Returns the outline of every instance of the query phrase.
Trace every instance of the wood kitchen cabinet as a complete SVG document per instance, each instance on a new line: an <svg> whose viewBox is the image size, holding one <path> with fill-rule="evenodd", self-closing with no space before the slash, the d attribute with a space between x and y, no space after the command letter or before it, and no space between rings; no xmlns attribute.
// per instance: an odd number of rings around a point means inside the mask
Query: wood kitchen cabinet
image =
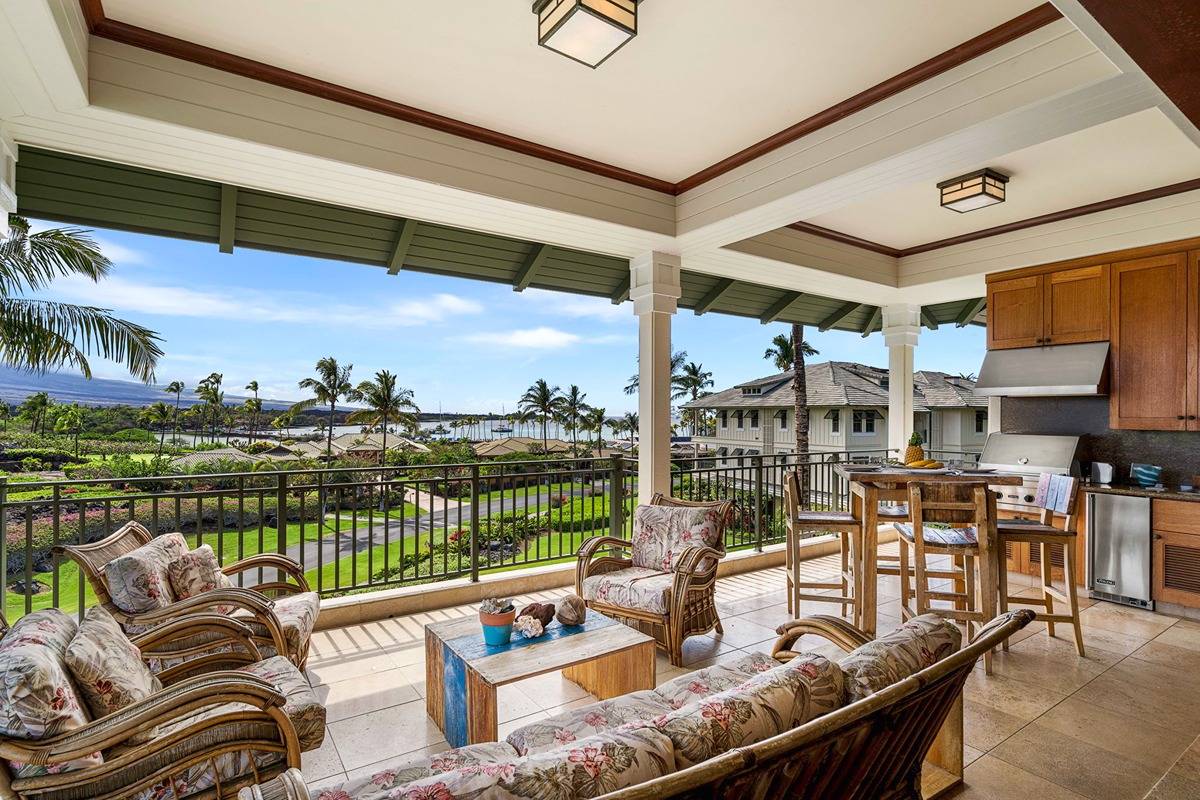
<svg viewBox="0 0 1200 800"><path fill-rule="evenodd" d="M1196 260L1185 253L1173 253L1114 263L1111 269L1110 427L1114 429L1172 430L1200 430L1200 414L1196 366L1200 341L1197 336Z"/></svg>
<svg viewBox="0 0 1200 800"><path fill-rule="evenodd" d="M1103 264L1023 275L989 281L987 294L989 350L1026 347L1048 344L1068 344L1106 340L1109 335L1109 267Z"/></svg>
<svg viewBox="0 0 1200 800"><path fill-rule="evenodd" d="M1154 499L1152 505L1152 597L1155 601L1200 608L1200 503L1194 502Z"/></svg>

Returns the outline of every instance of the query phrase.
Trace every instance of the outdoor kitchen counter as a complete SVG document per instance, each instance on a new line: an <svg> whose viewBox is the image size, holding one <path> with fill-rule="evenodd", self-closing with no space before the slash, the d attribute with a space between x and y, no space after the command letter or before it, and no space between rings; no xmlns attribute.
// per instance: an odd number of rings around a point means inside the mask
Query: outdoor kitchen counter
<svg viewBox="0 0 1200 800"><path fill-rule="evenodd" d="M1195 502L1200 502L1200 492L1194 491L1188 492L1172 489L1156 490L1138 486L1117 484L1082 484L1081 489L1085 492L1144 497Z"/></svg>

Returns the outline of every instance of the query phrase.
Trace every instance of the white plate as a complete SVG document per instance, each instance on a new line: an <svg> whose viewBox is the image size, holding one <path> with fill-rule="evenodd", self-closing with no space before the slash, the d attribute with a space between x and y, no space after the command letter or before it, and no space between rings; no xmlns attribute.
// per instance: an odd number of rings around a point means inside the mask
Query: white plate
<svg viewBox="0 0 1200 800"><path fill-rule="evenodd" d="M950 468L943 467L943 468L928 469L912 468L905 468L905 471L911 474L927 474L931 475L946 474L951 472Z"/></svg>

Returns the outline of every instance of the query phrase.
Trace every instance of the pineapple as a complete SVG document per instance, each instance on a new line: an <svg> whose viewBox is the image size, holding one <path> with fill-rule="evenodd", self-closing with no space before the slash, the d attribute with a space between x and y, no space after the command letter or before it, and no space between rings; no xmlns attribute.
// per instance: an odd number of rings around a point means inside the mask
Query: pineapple
<svg viewBox="0 0 1200 800"><path fill-rule="evenodd" d="M905 451L903 460L905 464L910 464L925 460L925 454L922 446L923 442L923 438L919 432L914 431L908 441L908 446Z"/></svg>

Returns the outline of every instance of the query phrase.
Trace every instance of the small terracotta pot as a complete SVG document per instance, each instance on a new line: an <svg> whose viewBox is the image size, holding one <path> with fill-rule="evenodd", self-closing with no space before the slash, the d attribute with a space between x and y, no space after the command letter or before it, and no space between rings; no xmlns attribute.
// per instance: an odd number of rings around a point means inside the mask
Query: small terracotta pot
<svg viewBox="0 0 1200 800"><path fill-rule="evenodd" d="M479 615L483 631L483 636L486 644L493 646L507 644L511 638L512 629L516 614L516 608L507 612L495 614L480 611Z"/></svg>

